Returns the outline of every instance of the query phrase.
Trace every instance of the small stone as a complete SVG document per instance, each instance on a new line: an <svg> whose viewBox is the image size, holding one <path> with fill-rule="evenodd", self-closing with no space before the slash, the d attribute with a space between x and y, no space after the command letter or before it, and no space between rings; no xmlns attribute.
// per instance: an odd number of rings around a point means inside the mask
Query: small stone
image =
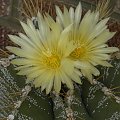
<svg viewBox="0 0 120 120"><path fill-rule="evenodd" d="M116 102L120 104L120 97L116 96L115 95Z"/></svg>
<svg viewBox="0 0 120 120"><path fill-rule="evenodd" d="M7 58L10 60L11 60L16 57L15 56L15 55L11 55Z"/></svg>
<svg viewBox="0 0 120 120"><path fill-rule="evenodd" d="M31 20L33 21L37 19L36 17L32 17Z"/></svg>
<svg viewBox="0 0 120 120"><path fill-rule="evenodd" d="M25 87L26 92L27 91L31 91L31 86L27 85Z"/></svg>
<svg viewBox="0 0 120 120"><path fill-rule="evenodd" d="M21 105L22 101L17 101L15 104L14 102L15 108L19 108Z"/></svg>
<svg viewBox="0 0 120 120"><path fill-rule="evenodd" d="M96 85L97 83L97 82L94 78L93 80L93 84Z"/></svg>
<svg viewBox="0 0 120 120"><path fill-rule="evenodd" d="M106 95L110 97L114 95L113 94L107 87L103 87L102 90L104 93Z"/></svg>
<svg viewBox="0 0 120 120"><path fill-rule="evenodd" d="M118 52L117 52L113 54L112 55L111 57L113 58L120 59L120 51Z"/></svg>
<svg viewBox="0 0 120 120"><path fill-rule="evenodd" d="M106 87L103 87L102 90L104 92L108 92L110 90Z"/></svg>
<svg viewBox="0 0 120 120"><path fill-rule="evenodd" d="M120 104L120 101L118 100L115 101L119 104Z"/></svg>
<svg viewBox="0 0 120 120"><path fill-rule="evenodd" d="M31 86L27 85L26 85L24 89L22 89L22 96L27 96L28 94L31 90Z"/></svg>
<svg viewBox="0 0 120 120"><path fill-rule="evenodd" d="M10 62L8 58L1 58L0 60L0 64L4 67L8 67L10 64Z"/></svg>
<svg viewBox="0 0 120 120"><path fill-rule="evenodd" d="M66 108L66 114L68 118L70 116L73 117L73 112L71 108Z"/></svg>
<svg viewBox="0 0 120 120"><path fill-rule="evenodd" d="M8 120L14 120L14 115L9 115L7 119Z"/></svg>
<svg viewBox="0 0 120 120"><path fill-rule="evenodd" d="M119 59L120 59L120 52L116 53L116 58Z"/></svg>

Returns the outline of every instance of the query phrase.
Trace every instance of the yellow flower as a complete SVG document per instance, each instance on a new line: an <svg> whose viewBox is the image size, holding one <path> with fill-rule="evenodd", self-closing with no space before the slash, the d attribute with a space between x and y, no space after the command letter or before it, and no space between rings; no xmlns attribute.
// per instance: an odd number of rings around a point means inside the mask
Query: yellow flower
<svg viewBox="0 0 120 120"><path fill-rule="evenodd" d="M73 42L68 42L68 38L69 32L71 29L72 25L67 26L62 32L61 26L56 22L48 15L46 15L43 19L43 17L39 12L36 18L38 22L38 29L35 28L32 21L28 19L26 24L22 22L21 23L22 26L26 34L19 33L19 37L14 35L9 35L9 37L12 41L18 45L20 47L16 47L8 46L7 49L18 56L16 59L12 60L12 63L19 66L15 69L17 70L21 70L17 73L20 75L26 75L29 82L32 81L36 88L37 87L41 87L42 92L45 88L48 95L49 93L52 89L59 93L61 89L61 83L66 84L69 89L73 89L73 81L77 82L77 83L81 84L80 75L81 75L79 71L78 70L74 68L74 61L68 58L70 54L75 48L72 43ZM50 23L48 26L48 22Z"/></svg>
<svg viewBox="0 0 120 120"><path fill-rule="evenodd" d="M81 21L82 10L81 3L79 3L75 10L72 7L68 10L65 6L63 14L62 12L58 6L56 6L56 11L57 15L56 19L59 23L63 29L70 25L72 23L74 24L72 30L69 35L69 41L73 41L75 48L71 53L70 56L70 58L76 61L78 61L78 65L77 63L76 66L79 70L80 69L84 76L86 76L92 84L92 75L97 76L100 74L98 69L94 66L100 65L110 67L112 66L106 61L109 60L110 60L110 53L118 51L118 48L114 47L108 47L108 45L106 43L108 40L114 36L115 32L110 32L108 31L106 23L108 22L109 18L104 19L100 21L99 18L99 12L92 12L89 10L84 16ZM80 64L86 65L88 67L82 68L81 68Z"/></svg>

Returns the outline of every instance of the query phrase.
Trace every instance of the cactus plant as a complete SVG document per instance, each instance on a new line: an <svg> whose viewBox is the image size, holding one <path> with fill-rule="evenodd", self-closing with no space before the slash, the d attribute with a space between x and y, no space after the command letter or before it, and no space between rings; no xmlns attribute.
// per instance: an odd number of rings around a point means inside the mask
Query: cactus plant
<svg viewBox="0 0 120 120"><path fill-rule="evenodd" d="M68 89L64 83L61 88L60 92L55 91L51 91L47 96L44 90L42 93L40 88L34 88L33 82L27 83L26 80L26 76L22 76L18 75L16 69L15 71L16 65L11 65L10 61L17 58L13 55L10 55L5 58L0 57L0 87L1 85L0 92L0 120L57 120L120 120L120 97L119 93L120 89L120 83L119 79L120 75L119 70L120 72L120 60L114 58L109 62L114 66L109 68L105 67L97 66L100 72L100 76L94 78L91 85L88 81L86 77L81 77L82 85L74 82L74 89ZM21 2L16 2L16 0L12 0L11 5L10 16L6 17L0 17L0 24L22 31L21 25L19 23L15 18L20 18L18 8ZM48 0L44 4L50 3L54 6L56 4L62 6L61 4L63 4L74 7L79 3L79 0L74 1L72 0L66 1L68 0L54 0L54 3ZM89 2L82 0L83 7L88 10L90 6ZM117 20L120 16L115 15L119 13L114 13L113 16ZM32 23L34 24L36 29L38 30L37 21ZM52 10L51 14L53 18L55 17ZM95 8L94 4L93 5Z"/></svg>

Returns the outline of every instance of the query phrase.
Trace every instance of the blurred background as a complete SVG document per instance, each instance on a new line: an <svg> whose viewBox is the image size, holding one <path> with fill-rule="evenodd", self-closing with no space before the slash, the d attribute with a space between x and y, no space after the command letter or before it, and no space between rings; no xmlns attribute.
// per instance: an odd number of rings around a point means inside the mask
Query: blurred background
<svg viewBox="0 0 120 120"><path fill-rule="evenodd" d="M9 40L7 36L7 34L15 34L20 31L21 31L21 26L20 28L19 20L23 19L21 11L23 6L23 1L21 0L0 0L0 33L0 48L5 50L5 46L12 44ZM112 18L108 24L111 31L117 31L116 35L115 36L112 40L109 41L109 45L112 46L119 46L120 44L120 0L111 0L111 6L109 7L113 8L113 11ZM46 11L46 7L48 11L48 6L51 10L52 9L52 5L55 4L61 5L66 4L68 7L72 5L73 6L75 7L80 0L44 0L44 3L40 2L40 4L44 4L43 6L43 10ZM90 8L95 6L97 2L97 0L81 0L84 10L90 9ZM54 13L54 7L52 12ZM43 0L38 0L41 1Z"/></svg>

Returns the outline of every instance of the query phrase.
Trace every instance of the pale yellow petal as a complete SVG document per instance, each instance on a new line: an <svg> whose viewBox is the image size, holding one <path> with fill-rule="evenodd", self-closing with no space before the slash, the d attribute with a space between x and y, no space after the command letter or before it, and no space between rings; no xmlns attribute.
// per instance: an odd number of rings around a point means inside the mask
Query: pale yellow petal
<svg viewBox="0 0 120 120"><path fill-rule="evenodd" d="M25 51L33 50L31 51L34 52L35 52L39 54L38 50L37 52L38 49L36 50L33 44L32 44L27 41L26 41L15 35L9 35L9 37L11 40L12 41L20 46L21 46L21 48L25 49Z"/></svg>
<svg viewBox="0 0 120 120"><path fill-rule="evenodd" d="M87 40L85 39L86 35L88 35L90 31L92 22L93 22L93 13L92 15L91 11L88 11L83 18L80 24L79 28L79 32L80 40L82 41L83 40ZM89 19L88 20L88 18L89 18Z"/></svg>
<svg viewBox="0 0 120 120"><path fill-rule="evenodd" d="M69 11L70 19L71 23L73 23L75 18L75 15L74 10L71 6Z"/></svg>
<svg viewBox="0 0 120 120"><path fill-rule="evenodd" d="M106 61L97 61L97 63L103 66L109 67L113 67L111 64Z"/></svg>
<svg viewBox="0 0 120 120"><path fill-rule="evenodd" d="M93 60L97 59L102 60L108 60L112 57L110 55L106 54L95 54L91 55L89 59Z"/></svg>
<svg viewBox="0 0 120 120"><path fill-rule="evenodd" d="M86 69L90 67L90 64L86 61L76 61L75 63L75 67L79 69Z"/></svg>
<svg viewBox="0 0 120 120"><path fill-rule="evenodd" d="M107 26L106 23L108 22L109 18L108 18L101 20L96 26L92 32L89 37L89 39L93 39L103 32L106 28L107 30Z"/></svg>
<svg viewBox="0 0 120 120"><path fill-rule="evenodd" d="M61 89L61 80L60 76L58 72L56 72L54 82L54 88L57 93L59 93Z"/></svg>
<svg viewBox="0 0 120 120"><path fill-rule="evenodd" d="M36 47L40 48L41 42L40 42L38 34L34 31L37 31L35 29L33 30L26 24L22 22L21 23L21 24L25 32L29 38L36 46Z"/></svg>
<svg viewBox="0 0 120 120"><path fill-rule="evenodd" d="M35 84L35 88L40 87L43 81L44 83L44 80L43 79L35 80L37 79L33 80L32 78L33 82L34 86ZM29 78L28 81L31 81Z"/></svg>
<svg viewBox="0 0 120 120"><path fill-rule="evenodd" d="M27 36L22 33L18 33L21 39L23 39L23 41L25 41L29 44L35 48L33 49L39 50L39 48L34 44L35 43L31 41Z"/></svg>
<svg viewBox="0 0 120 120"><path fill-rule="evenodd" d="M82 7L80 1L77 7L76 6L75 15L75 21L74 21L76 26L77 28L79 24L81 19L82 11Z"/></svg>
<svg viewBox="0 0 120 120"><path fill-rule="evenodd" d="M46 82L44 77L48 74L48 71L45 70L42 74L38 74L40 75L34 79L33 84L36 86L34 87L38 87L42 86L43 82Z"/></svg>
<svg viewBox="0 0 120 120"><path fill-rule="evenodd" d="M42 82L41 86L41 90L42 92L45 88L46 90L46 94L49 94L50 90L52 89L53 83L54 74L50 71L46 74L48 75L44 75L43 80L44 78L44 82Z"/></svg>
<svg viewBox="0 0 120 120"><path fill-rule="evenodd" d="M67 85L68 88L73 89L74 89L73 83L69 77L63 72L61 72L61 76L63 80L64 80L66 85Z"/></svg>
<svg viewBox="0 0 120 120"><path fill-rule="evenodd" d="M48 86L46 88L46 94L49 94L52 89L54 80L54 76L53 75L50 77L49 78Z"/></svg>
<svg viewBox="0 0 120 120"><path fill-rule="evenodd" d="M12 47L8 46L5 48L7 49L11 52L18 56L23 57L34 59L38 53L35 52L37 51L32 51L31 48L28 52L28 50L26 51L22 49L16 47Z"/></svg>
<svg viewBox="0 0 120 120"><path fill-rule="evenodd" d="M63 30L59 39L58 45L58 49L61 49L61 51L65 51L66 49L67 43L69 42L68 39L68 34L70 31L73 25L72 23L71 25L70 25Z"/></svg>
<svg viewBox="0 0 120 120"><path fill-rule="evenodd" d="M66 58L66 59L63 60L61 64L61 68L62 66L61 70L63 70L67 73L69 74L73 74L74 68L74 61L71 60Z"/></svg>
<svg viewBox="0 0 120 120"><path fill-rule="evenodd" d="M70 77L72 80L79 84L83 84L81 82L80 76L74 72Z"/></svg>
<svg viewBox="0 0 120 120"><path fill-rule="evenodd" d="M55 6L56 10L56 13L61 23L62 26L64 24L62 11L60 9L58 6Z"/></svg>
<svg viewBox="0 0 120 120"><path fill-rule="evenodd" d="M17 65L27 65L31 64L32 66L33 60L21 58L17 59L19 58L12 60L11 63Z"/></svg>
<svg viewBox="0 0 120 120"><path fill-rule="evenodd" d="M109 48L104 48L93 51L90 53L111 53L119 51L120 50L116 47L107 47Z"/></svg>
<svg viewBox="0 0 120 120"><path fill-rule="evenodd" d="M64 22L63 21L64 27L70 26L69 25L71 24L70 19L69 13L67 8L64 6L64 12L63 16Z"/></svg>
<svg viewBox="0 0 120 120"><path fill-rule="evenodd" d="M93 66L91 65L90 69L92 74L95 76L99 76L100 74L99 70Z"/></svg>
<svg viewBox="0 0 120 120"><path fill-rule="evenodd" d="M82 72L81 74L80 70L75 68L74 71L79 77L82 77Z"/></svg>
<svg viewBox="0 0 120 120"><path fill-rule="evenodd" d="M25 75L35 72L33 71L37 71L41 68L37 67L25 67L27 68L22 68L17 74L21 75Z"/></svg>
<svg viewBox="0 0 120 120"><path fill-rule="evenodd" d="M81 69L81 71L86 78L88 78L88 79L90 82L91 84L93 80L93 77L91 73L90 74L90 69Z"/></svg>
<svg viewBox="0 0 120 120"><path fill-rule="evenodd" d="M72 50L73 52L76 47L73 43L73 41L70 41L68 45L67 43L67 46L64 52L66 58L67 57L72 53Z"/></svg>
<svg viewBox="0 0 120 120"><path fill-rule="evenodd" d="M29 65L23 65L15 68L15 70L20 70L26 68L31 67L30 63Z"/></svg>
<svg viewBox="0 0 120 120"><path fill-rule="evenodd" d="M96 47L105 43L115 35L115 32L109 32L109 30L104 30L98 37L91 41L91 43L89 45L90 48Z"/></svg>
<svg viewBox="0 0 120 120"><path fill-rule="evenodd" d="M32 73L27 75L28 79L33 79L43 74L44 73L46 73L45 77L47 74L47 73L45 69L41 69L39 70L38 70Z"/></svg>

